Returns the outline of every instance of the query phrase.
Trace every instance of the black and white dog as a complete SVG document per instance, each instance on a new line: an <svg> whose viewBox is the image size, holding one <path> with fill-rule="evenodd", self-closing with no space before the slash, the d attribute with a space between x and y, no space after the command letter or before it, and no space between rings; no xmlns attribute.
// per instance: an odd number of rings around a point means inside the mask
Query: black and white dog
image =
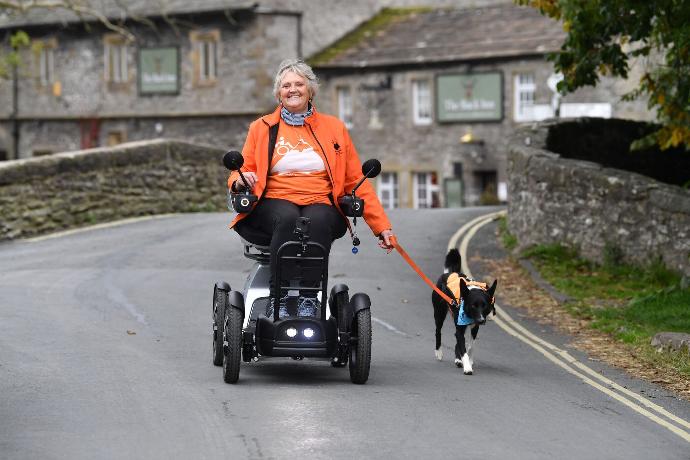
<svg viewBox="0 0 690 460"><path fill-rule="evenodd" d="M461 271L461 258L457 249L451 249L446 256L444 274L440 276L436 284L439 289L450 297L456 299L458 306L451 306L433 290L432 299L436 329L436 358L440 361L443 357L441 338L441 330L448 311L452 310L456 330L455 363L457 367L462 367L464 374L469 375L473 374L473 343L476 338L480 325L485 323L490 312L495 315L494 294L497 284L496 279L489 288L487 284L469 280Z"/></svg>

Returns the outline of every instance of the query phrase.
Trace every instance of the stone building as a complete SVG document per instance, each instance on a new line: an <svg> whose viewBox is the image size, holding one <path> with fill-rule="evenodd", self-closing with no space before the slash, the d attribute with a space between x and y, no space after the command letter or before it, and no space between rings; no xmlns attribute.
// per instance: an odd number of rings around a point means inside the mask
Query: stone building
<svg viewBox="0 0 690 460"><path fill-rule="evenodd" d="M130 42L94 20L85 23L83 18L62 10L30 10L27 15L9 16L0 10L0 33L6 46L9 35L21 28L30 35L33 44L22 52L22 64L14 78L0 79L0 159L12 159L158 137L169 137L233 148L241 147L249 121L272 109L275 101L271 96L273 74L281 59L308 56L327 46L386 6L431 3L436 5L493 3L498 0L347 0L266 0L260 1L222 0L93 0L101 12L114 23L122 23L135 37Z"/></svg>
<svg viewBox="0 0 690 460"><path fill-rule="evenodd" d="M242 142L249 121L275 103L269 91L276 65L286 56L300 55L300 12L261 9L247 2L227 2L235 5L227 8L197 8L189 14L182 8L163 15L154 9L141 11L148 21L133 20L125 24L136 40L130 41L98 23L84 24L80 22L52 23L30 23L24 26L32 38L32 46L23 52L23 66L19 68L16 80L3 81L0 87L0 139L10 158L35 156L61 151L117 144L125 141L161 137L172 137L221 146L235 146ZM14 142L19 154L14 154Z"/></svg>
<svg viewBox="0 0 690 460"><path fill-rule="evenodd" d="M0 16L0 34L6 38L19 28L28 32L33 44L22 52L22 63L14 78L0 79L0 159L13 159L159 137L175 138L226 148L241 149L250 120L273 109L272 78L281 59L304 56L314 64L324 86L316 101L317 109L346 119L362 158L375 157L383 161L384 173L376 182L384 202L391 207L457 206L506 200L505 157L507 138L518 124L550 117L560 101L560 116L591 115L648 118L643 104L620 103L619 96L630 89L618 80L605 80L595 89L579 92L557 102L548 84L553 71L544 54L558 49L564 35L559 26L532 9L515 7L511 0L266 0L258 2L234 0L99 0L106 16L125 25L135 38L130 41L97 22L84 23L82 19L65 12L34 11L22 17ZM386 6L414 8L380 10Z"/></svg>
<svg viewBox="0 0 690 460"><path fill-rule="evenodd" d="M628 82L605 78L597 88L583 89L560 100L554 90L558 78L545 54L559 49L565 35L560 25L531 9L507 3L481 8L448 10L384 12L311 59L323 86L316 106L321 110L336 114L347 123L361 157L381 159L384 171L377 179L377 189L387 207L423 207L472 205L507 201L506 164L508 139L518 125L553 117L558 109L561 117L592 116L649 119L651 115L643 102L622 102L619 97L631 89Z"/></svg>

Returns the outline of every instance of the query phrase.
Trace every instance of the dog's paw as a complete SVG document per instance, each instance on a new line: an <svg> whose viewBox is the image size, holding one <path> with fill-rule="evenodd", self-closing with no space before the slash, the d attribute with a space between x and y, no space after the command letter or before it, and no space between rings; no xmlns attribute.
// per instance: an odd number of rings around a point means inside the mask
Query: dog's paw
<svg viewBox="0 0 690 460"><path fill-rule="evenodd" d="M462 359L462 363L463 371L465 375L471 375L473 374L472 363L470 359L469 358L468 354L464 354Z"/></svg>
<svg viewBox="0 0 690 460"><path fill-rule="evenodd" d="M435 356L438 361L442 361L443 357L443 352L441 348L435 350Z"/></svg>
<svg viewBox="0 0 690 460"><path fill-rule="evenodd" d="M455 364L458 368L462 368L463 366L461 359L455 358L454 362Z"/></svg>

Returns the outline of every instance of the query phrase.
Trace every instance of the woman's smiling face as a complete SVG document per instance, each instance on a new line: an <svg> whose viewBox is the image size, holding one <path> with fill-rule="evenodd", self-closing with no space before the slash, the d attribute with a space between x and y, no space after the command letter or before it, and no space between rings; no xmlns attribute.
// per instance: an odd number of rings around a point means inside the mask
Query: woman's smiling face
<svg viewBox="0 0 690 460"><path fill-rule="evenodd" d="M307 111L310 97L306 78L303 77L291 71L287 71L282 78L279 91L281 104L289 111L293 113L303 113Z"/></svg>

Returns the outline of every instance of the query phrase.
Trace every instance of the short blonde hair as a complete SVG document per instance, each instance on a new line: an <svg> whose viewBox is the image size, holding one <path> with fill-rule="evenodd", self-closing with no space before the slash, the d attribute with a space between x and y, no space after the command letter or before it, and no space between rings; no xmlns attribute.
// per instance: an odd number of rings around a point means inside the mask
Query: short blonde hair
<svg viewBox="0 0 690 460"><path fill-rule="evenodd" d="M280 88L281 82L285 74L290 71L295 73L306 79L311 100L315 97L318 91L319 85L318 79L310 66L300 59L287 59L282 61L275 76L274 83L274 95L280 103Z"/></svg>

